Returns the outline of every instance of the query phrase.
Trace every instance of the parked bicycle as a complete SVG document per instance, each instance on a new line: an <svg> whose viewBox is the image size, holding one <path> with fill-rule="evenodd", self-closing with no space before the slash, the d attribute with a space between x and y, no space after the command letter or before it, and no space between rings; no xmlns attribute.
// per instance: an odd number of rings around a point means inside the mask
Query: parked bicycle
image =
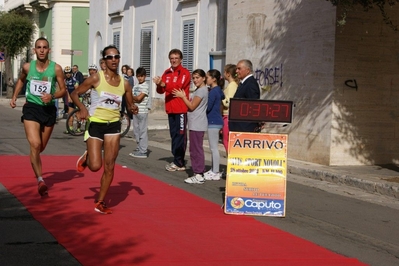
<svg viewBox="0 0 399 266"><path fill-rule="evenodd" d="M83 135L86 129L86 120L84 120L80 119L79 114L79 109L77 108L71 112L68 116L66 120L66 128L69 133L74 136L79 136ZM121 137L125 136L129 131L130 130L131 122L129 115L125 112L126 113L121 113L121 119L120 117L121 125ZM86 94L82 95L81 100L84 105L88 110L90 107L91 102L90 93L84 93Z"/></svg>

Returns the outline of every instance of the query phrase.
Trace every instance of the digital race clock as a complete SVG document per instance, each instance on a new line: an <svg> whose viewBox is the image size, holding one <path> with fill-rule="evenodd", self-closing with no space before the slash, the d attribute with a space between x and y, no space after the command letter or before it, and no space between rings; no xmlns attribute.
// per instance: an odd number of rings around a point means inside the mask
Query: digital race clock
<svg viewBox="0 0 399 266"><path fill-rule="evenodd" d="M293 105L292 101L261 100L252 99L234 98L230 98L229 117L229 121L251 121L266 122L287 123L291 123L292 121Z"/></svg>

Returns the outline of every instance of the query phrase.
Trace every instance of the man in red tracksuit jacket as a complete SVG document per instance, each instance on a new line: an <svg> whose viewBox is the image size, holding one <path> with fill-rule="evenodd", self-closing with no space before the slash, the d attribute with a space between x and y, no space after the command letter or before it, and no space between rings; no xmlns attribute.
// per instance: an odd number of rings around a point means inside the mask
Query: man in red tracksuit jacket
<svg viewBox="0 0 399 266"><path fill-rule="evenodd" d="M190 72L185 68L181 64L183 57L182 52L178 49L172 49L169 53L169 58L171 67L166 70L161 77L157 76L152 79L157 86L157 91L160 95L165 93L165 110L168 115L169 129L172 142L171 145L171 151L174 157L174 161L164 167L168 171L185 171L185 161L184 159L186 150L187 134L186 130L187 118L187 107L181 98L175 96L171 93L175 89L184 90L187 98L189 98Z"/></svg>

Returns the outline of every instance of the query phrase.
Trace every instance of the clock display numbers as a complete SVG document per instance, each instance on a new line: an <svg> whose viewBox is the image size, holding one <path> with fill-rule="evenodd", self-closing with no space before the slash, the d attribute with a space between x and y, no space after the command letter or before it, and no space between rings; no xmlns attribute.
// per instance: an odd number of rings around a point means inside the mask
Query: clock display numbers
<svg viewBox="0 0 399 266"><path fill-rule="evenodd" d="M260 100L248 99L234 98L230 98L229 116L229 120L234 121L252 121L265 122L288 123L292 123L292 113L293 101Z"/></svg>

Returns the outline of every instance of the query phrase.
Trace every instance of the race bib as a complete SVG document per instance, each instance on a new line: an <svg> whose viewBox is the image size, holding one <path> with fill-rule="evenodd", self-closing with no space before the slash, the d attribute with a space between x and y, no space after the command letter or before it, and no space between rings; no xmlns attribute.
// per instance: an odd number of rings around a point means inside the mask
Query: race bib
<svg viewBox="0 0 399 266"><path fill-rule="evenodd" d="M50 94L51 92L51 82L47 81L35 80L31 80L30 83L30 93L33 95L37 96L41 96L44 94L42 93Z"/></svg>
<svg viewBox="0 0 399 266"><path fill-rule="evenodd" d="M119 110L119 107L122 100L122 96L103 91L100 95L100 101L99 106L103 107L104 108L115 110Z"/></svg>

